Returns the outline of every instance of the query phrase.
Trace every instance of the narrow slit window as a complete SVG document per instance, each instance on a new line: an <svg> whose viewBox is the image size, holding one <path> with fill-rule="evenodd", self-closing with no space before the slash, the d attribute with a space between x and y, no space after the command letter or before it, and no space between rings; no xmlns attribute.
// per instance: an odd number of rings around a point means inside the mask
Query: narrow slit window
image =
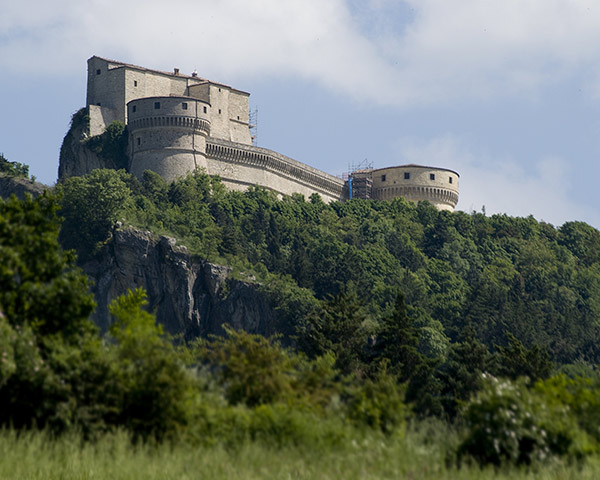
<svg viewBox="0 0 600 480"><path fill-rule="evenodd" d="M137 109L137 106L133 105L135 106L132 106L132 112L133 112L135 113Z"/></svg>
<svg viewBox="0 0 600 480"><path fill-rule="evenodd" d="M134 87L137 87L138 85L138 84L137 80L134 80Z"/></svg>
<svg viewBox="0 0 600 480"><path fill-rule="evenodd" d="M381 175L381 180L382 182L386 181L386 175Z"/></svg>
<svg viewBox="0 0 600 480"><path fill-rule="evenodd" d="M207 113L207 108L205 105L203 108L203 113Z"/></svg>
<svg viewBox="0 0 600 480"><path fill-rule="evenodd" d="M449 183L452 184L453 182L453 178L451 177L449 177Z"/></svg>
<svg viewBox="0 0 600 480"><path fill-rule="evenodd" d="M138 146L141 145L141 137L137 137L137 144Z"/></svg>
<svg viewBox="0 0 600 480"><path fill-rule="evenodd" d="M431 181L435 180L435 175L434 173L430 173L430 180L433 180Z"/></svg>

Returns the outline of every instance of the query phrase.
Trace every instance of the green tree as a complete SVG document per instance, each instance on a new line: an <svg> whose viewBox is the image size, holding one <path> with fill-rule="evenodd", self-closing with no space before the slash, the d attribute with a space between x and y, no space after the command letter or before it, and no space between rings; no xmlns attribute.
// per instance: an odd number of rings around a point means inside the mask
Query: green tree
<svg viewBox="0 0 600 480"><path fill-rule="evenodd" d="M82 177L70 177L57 187L58 192L62 195L61 208L60 214L65 218L61 234L61 241L66 248L76 248L80 253L93 251L97 244L106 240L111 228L127 208L131 207L131 190L127 183L130 175L124 172L106 169L98 169Z"/></svg>
<svg viewBox="0 0 600 480"><path fill-rule="evenodd" d="M118 366L117 375L123 392L120 405L118 422L128 428L137 438L147 438L152 437L160 440L177 436L190 421L198 399L198 393L196 381L190 370L186 369L186 357L177 350L170 338L164 336L161 326L157 324L154 316L143 309L147 302L144 290L139 288L116 299L110 306L110 311L115 320L110 329L111 334L118 344L116 351Z"/></svg>
<svg viewBox="0 0 600 480"><path fill-rule="evenodd" d="M438 400L439 390L439 385L433 374L436 360L427 358L418 351L419 339L419 330L408 313L407 307L404 301L404 296L401 291L397 297L394 310L391 315L383 318L378 329L372 360L376 364L382 365L398 378L399 383L407 383L406 394L407 403L413 404L413 409L421 415L439 414L441 407Z"/></svg>
<svg viewBox="0 0 600 480"><path fill-rule="evenodd" d="M95 305L89 291L87 278L75 265L75 258L72 252L63 251L58 241L60 223L57 214L57 202L53 196L46 193L34 199L28 197L21 202L14 196L7 200L0 200L0 309L13 326L29 325L36 336L59 334L67 338L75 338L82 333L90 330L92 325L88 318Z"/></svg>
<svg viewBox="0 0 600 480"><path fill-rule="evenodd" d="M450 351L446 362L439 367L438 376L442 384L441 399L446 415L451 418L455 417L458 412L459 403L466 401L482 388L482 374L490 370L492 363L492 356L486 346L477 338L475 330L472 325L468 324L461 334L460 341L451 345Z"/></svg>
<svg viewBox="0 0 600 480"><path fill-rule="evenodd" d="M498 351L496 357L496 371L497 375L515 379L522 377L526 377L533 381L540 379L545 379L549 377L554 369L554 366L547 351L542 348L537 344L528 349L511 333L507 333L509 344L506 346L498 346Z"/></svg>
<svg viewBox="0 0 600 480"><path fill-rule="evenodd" d="M0 173L13 177L20 177L29 178L29 166L18 162L12 162L7 159L4 154L0 153Z"/></svg>
<svg viewBox="0 0 600 480"><path fill-rule="evenodd" d="M364 368L364 359L368 332L365 326L366 317L363 304L359 299L355 290L351 288L342 288L335 297L321 302L321 308L310 313L298 327L297 334L299 347L312 358L328 353L334 354L337 368L344 373L356 372Z"/></svg>

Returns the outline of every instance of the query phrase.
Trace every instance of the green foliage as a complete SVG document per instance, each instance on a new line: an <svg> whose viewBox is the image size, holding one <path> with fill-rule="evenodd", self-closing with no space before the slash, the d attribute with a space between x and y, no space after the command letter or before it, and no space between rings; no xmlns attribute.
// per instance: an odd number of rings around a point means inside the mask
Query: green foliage
<svg viewBox="0 0 600 480"><path fill-rule="evenodd" d="M203 343L200 350L201 356L214 369L219 383L224 386L226 398L232 404L242 403L251 406L274 402L291 396L294 377L292 358L276 344L273 344L263 336L250 334L242 331L237 332L229 327L225 327L226 337L214 337L212 341Z"/></svg>
<svg viewBox="0 0 600 480"><path fill-rule="evenodd" d="M465 402L474 394L480 390L482 386L483 373L490 371L493 358L486 346L482 344L476 336L475 330L472 325L467 325L461 335L460 341L452 344L447 360L440 367L437 373L442 385L441 398L445 413L451 419L456 416L460 403Z"/></svg>
<svg viewBox="0 0 600 480"><path fill-rule="evenodd" d="M110 306L111 314L117 319L110 329L111 335L119 342L115 353L118 364L117 377L122 386L123 391L119 411L119 423L127 427L136 437L161 439L174 437L180 434L189 421L197 400L196 381L186 367L184 355L176 350L171 340L162 336L162 328L157 324L153 315L143 310L146 303L146 294L142 289L138 289L125 296L118 297Z"/></svg>
<svg viewBox="0 0 600 480"><path fill-rule="evenodd" d="M548 378L551 374L554 368L547 352L536 345L527 350L523 345L515 336L508 333L509 345L505 347L498 347L496 372L501 376L513 379L523 376L528 378L533 381Z"/></svg>
<svg viewBox="0 0 600 480"><path fill-rule="evenodd" d="M66 248L77 248L81 254L93 251L97 244L106 240L113 225L131 204L131 189L128 185L134 179L123 171L105 170L98 169L89 174L82 177L70 177L57 187L57 191L62 197L60 214L65 218L61 233L61 241Z"/></svg>
<svg viewBox="0 0 600 480"><path fill-rule="evenodd" d="M106 127L105 131L100 135L89 137L86 142L87 146L93 151L103 158L111 161L116 169L126 169L128 165L127 149L128 139L127 126L123 123L118 121L114 121Z"/></svg>
<svg viewBox="0 0 600 480"><path fill-rule="evenodd" d="M0 173L12 177L18 177L29 178L29 166L18 162L12 162L7 159L4 154L0 153Z"/></svg>
<svg viewBox="0 0 600 480"><path fill-rule="evenodd" d="M574 417L566 405L555 401L550 402L547 396L538 390L530 390L522 379L515 382L488 376L484 380L484 386L480 393L467 404L463 413L463 418L466 425L466 433L457 451L459 461L466 457L471 457L481 464L500 465L506 463L518 465L523 464L529 465L534 463L548 461L552 456L578 458L590 452L590 444L585 434L578 427Z"/></svg>
<svg viewBox="0 0 600 480"><path fill-rule="evenodd" d="M404 388L398 384L396 376L389 374L384 368L376 374L375 379L367 379L361 383L356 383L350 387L350 393L348 401L348 417L358 426L367 426L387 434L400 431L404 428L408 412L404 400Z"/></svg>
<svg viewBox="0 0 600 480"><path fill-rule="evenodd" d="M63 251L58 243L59 221L56 214L57 206L55 198L45 193L35 199L28 197L22 202L13 197L7 200L0 200L0 309L12 325L17 326L29 325L36 335L49 335L59 333L66 337L72 338L92 328L88 318L94 306L93 297L89 294L87 278L74 266L74 257L71 253Z"/></svg>
<svg viewBox="0 0 600 480"><path fill-rule="evenodd" d="M360 370L363 363L368 332L365 327L365 319L364 308L355 291L342 289L335 297L321 303L321 308L308 314L298 328L298 342L301 349L311 357L315 357L327 353L332 353L336 359L336 367L344 373L351 373Z"/></svg>

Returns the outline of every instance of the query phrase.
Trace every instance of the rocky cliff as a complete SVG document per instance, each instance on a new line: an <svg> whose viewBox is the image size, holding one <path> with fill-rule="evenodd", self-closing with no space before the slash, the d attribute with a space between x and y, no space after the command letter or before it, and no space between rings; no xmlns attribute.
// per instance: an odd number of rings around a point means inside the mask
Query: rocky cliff
<svg viewBox="0 0 600 480"><path fill-rule="evenodd" d="M34 198L50 187L39 182L35 182L26 178L7 176L9 175L0 174L0 198L9 198L13 193L20 199L24 198L26 193L30 193Z"/></svg>
<svg viewBox="0 0 600 480"><path fill-rule="evenodd" d="M175 334L183 333L187 339L222 332L221 326L226 322L235 328L270 336L278 330L276 313L268 298L260 293L258 285L229 278L230 268L192 259L185 247L176 245L175 239L155 235L138 229L116 227L113 233L113 237L100 257L83 265L83 269L95 282L94 291L98 305L94 319L104 331L112 322L107 307L113 299L129 290L141 286L147 291L150 310L155 312L158 320L168 332Z"/></svg>
<svg viewBox="0 0 600 480"><path fill-rule="evenodd" d="M88 126L87 109L82 109L73 115L70 128L63 140L60 152L58 176L59 181L72 176L81 176L89 173L93 170L99 168L113 168L95 152L91 150L85 141L88 137Z"/></svg>

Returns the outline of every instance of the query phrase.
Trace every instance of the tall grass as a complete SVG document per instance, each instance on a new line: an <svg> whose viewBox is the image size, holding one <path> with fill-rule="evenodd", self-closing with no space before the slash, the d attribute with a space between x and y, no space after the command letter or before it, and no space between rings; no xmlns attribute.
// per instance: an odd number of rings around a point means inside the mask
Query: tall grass
<svg viewBox="0 0 600 480"><path fill-rule="evenodd" d="M0 433L0 479L59 479L63 480L110 479L178 480L195 479L227 480L278 479L342 479L346 480L385 479L579 479L600 479L600 458L592 458L585 465L547 464L532 472L521 469L499 470L488 469L482 470L475 466L464 466L460 469L446 465L445 458L453 435L439 425L410 429L404 437L386 437L372 434L360 435L338 447L319 449L310 447L274 448L258 442L250 443L234 448L219 446L203 448L181 443L173 445L133 445L125 433L110 434L93 443L84 443L75 434L54 439L43 433L5 430Z"/></svg>

